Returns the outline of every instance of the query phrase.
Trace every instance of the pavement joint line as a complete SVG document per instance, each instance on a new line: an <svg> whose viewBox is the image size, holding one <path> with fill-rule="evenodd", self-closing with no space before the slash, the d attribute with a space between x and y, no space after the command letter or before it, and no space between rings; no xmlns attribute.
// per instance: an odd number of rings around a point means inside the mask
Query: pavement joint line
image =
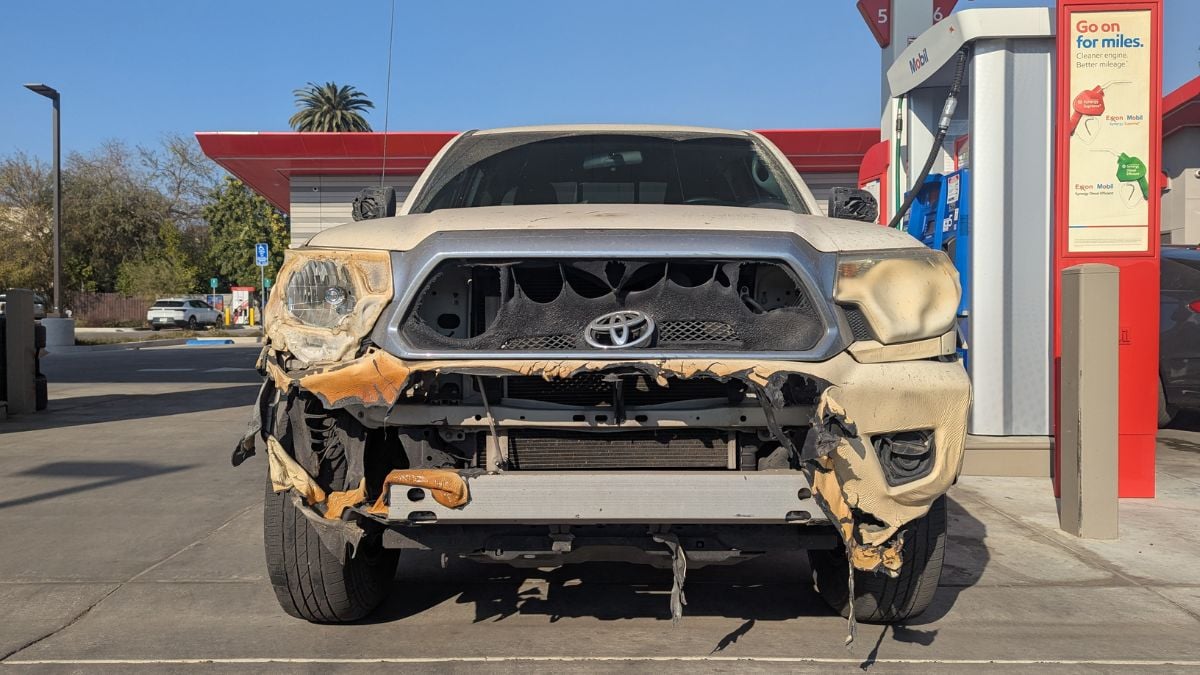
<svg viewBox="0 0 1200 675"><path fill-rule="evenodd" d="M129 578L125 583L129 583L137 581L142 576L167 563L182 554L196 547L230 525L233 521L255 508L262 508L262 502L255 502L238 511L220 525L207 533L203 536L143 570Z"/></svg>
<svg viewBox="0 0 1200 675"><path fill-rule="evenodd" d="M200 544L227 526L234 520L256 507L261 507L261 502L256 502L238 511L219 526L210 531L203 536L137 573L123 582L116 582L114 586L64 624L4 654L0 654L0 665L9 664L11 657L42 642L69 628L82 619L106 599L131 582Z"/></svg>
<svg viewBox="0 0 1200 675"><path fill-rule="evenodd" d="M1162 474L1195 486L1200 486L1200 481L1195 480L1187 477L1177 475L1168 470L1166 470L1159 468L1158 472ZM1185 510L1191 510L1190 508Z"/></svg>
<svg viewBox="0 0 1200 675"><path fill-rule="evenodd" d="M28 649L70 627L90 613L94 608L121 588L123 584L118 583L70 619L65 624L27 642L4 654L0 654L0 665L5 664L10 657Z"/></svg>
<svg viewBox="0 0 1200 675"><path fill-rule="evenodd" d="M1124 580L1135 587L1142 588L1159 597L1194 620L1200 623L1200 614L1158 591L1155 586L1145 583L1139 578L1126 573L1115 565L1110 563L1101 556L1085 549L1079 548L1064 540L1046 528L1026 521L1004 511L970 489L964 486L964 491L968 493L974 501L998 514L1023 529L1055 545L1069 553L1082 563L1096 567Z"/></svg>
<svg viewBox="0 0 1200 675"><path fill-rule="evenodd" d="M753 662L795 664L840 665L860 665L864 660L860 658L745 656L615 656L502 656L331 658L279 657L223 658L103 659L37 659L0 661L6 665L180 665L214 664L218 665L313 664L347 665L368 664L514 663L595 662L649 662L654 663ZM1053 665L1096 666L1169 666L1200 667L1200 660L1176 659L1000 659L876 658L872 663L900 665L996 665L1019 666Z"/></svg>

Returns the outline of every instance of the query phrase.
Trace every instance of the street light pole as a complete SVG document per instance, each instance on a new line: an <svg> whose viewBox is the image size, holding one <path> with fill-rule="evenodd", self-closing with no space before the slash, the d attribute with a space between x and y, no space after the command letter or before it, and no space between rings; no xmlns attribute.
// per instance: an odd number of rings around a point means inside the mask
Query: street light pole
<svg viewBox="0 0 1200 675"><path fill-rule="evenodd" d="M53 314L61 317L61 206L60 135L60 95L58 91L44 84L32 83L24 86L30 90L51 100L53 105L52 121L53 155L52 163L53 203Z"/></svg>

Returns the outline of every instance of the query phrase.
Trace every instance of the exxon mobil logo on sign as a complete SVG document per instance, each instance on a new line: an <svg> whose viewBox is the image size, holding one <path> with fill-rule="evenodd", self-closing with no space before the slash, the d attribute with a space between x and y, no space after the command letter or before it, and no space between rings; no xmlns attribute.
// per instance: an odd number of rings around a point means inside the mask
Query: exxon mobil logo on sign
<svg viewBox="0 0 1200 675"><path fill-rule="evenodd" d="M915 73L929 62L929 58L927 53L927 49L923 49L915 56L909 60L910 73Z"/></svg>

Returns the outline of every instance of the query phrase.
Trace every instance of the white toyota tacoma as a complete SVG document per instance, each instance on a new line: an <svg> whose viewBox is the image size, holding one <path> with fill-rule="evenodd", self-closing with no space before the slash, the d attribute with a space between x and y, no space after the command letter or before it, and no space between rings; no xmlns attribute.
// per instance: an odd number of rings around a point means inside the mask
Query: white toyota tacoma
<svg viewBox="0 0 1200 675"><path fill-rule="evenodd" d="M821 595L845 616L870 621L903 621L928 607L938 583L946 528L945 493L960 472L970 385L956 354L955 319L961 288L949 259L897 230L825 215L783 153L756 133L684 127L572 126L465 132L450 142L426 169L397 214L327 229L288 253L266 311L264 348L258 365L265 379L247 434L233 454L237 465L261 447L269 457L264 537L270 578L284 611L310 621L343 623L371 612L395 582L396 555L412 548L516 565L547 566L601 558L640 562L673 569L672 614L680 616L687 568L743 561L766 552L807 549ZM870 198L854 190L831 214L871 219Z"/></svg>

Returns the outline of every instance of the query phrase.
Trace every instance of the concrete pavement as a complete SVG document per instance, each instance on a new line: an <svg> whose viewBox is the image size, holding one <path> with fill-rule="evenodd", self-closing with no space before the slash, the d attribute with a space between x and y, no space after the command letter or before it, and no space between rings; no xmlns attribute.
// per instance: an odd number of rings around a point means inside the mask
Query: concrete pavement
<svg viewBox="0 0 1200 675"><path fill-rule="evenodd" d="M804 556L773 556L731 568L705 568L689 573L684 620L672 627L667 604L671 578L663 571L616 564L593 564L543 571L452 561L443 569L434 555L404 555L391 599L371 618L354 626L316 626L289 618L279 610L265 577L261 540L262 456L234 470L228 454L242 432L257 383L253 347L233 346L52 355L44 364L51 383L51 412L0 423L0 617L0 658L7 667L37 670L185 670L204 660L217 672L347 670L376 671L387 664L438 670L482 666L494 671L711 670L954 672L982 666L1005 671L1114 672L1151 667L1166 671L1200 668L1200 538L1194 526L1200 507L1200 432L1169 430L1159 438L1159 498L1122 502L1120 541L1088 543L1057 531L1054 500L1045 479L967 477L953 489L947 566L934 607L917 621L893 628L860 625L858 642L849 650L842 647L846 626L813 593Z"/></svg>

